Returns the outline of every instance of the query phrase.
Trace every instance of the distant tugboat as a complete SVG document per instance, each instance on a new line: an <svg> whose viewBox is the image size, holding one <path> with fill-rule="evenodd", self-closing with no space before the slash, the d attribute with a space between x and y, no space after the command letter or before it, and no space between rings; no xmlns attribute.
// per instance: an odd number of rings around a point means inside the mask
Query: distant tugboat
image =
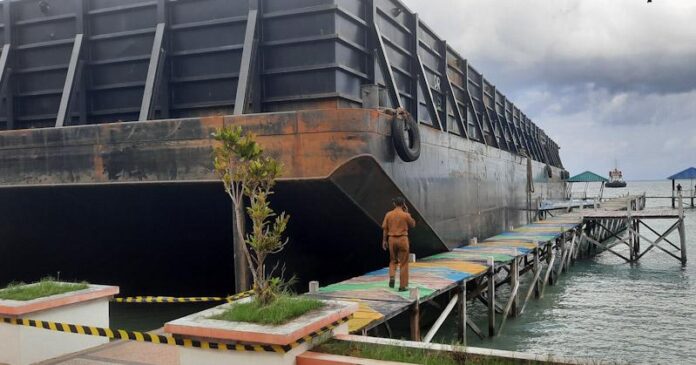
<svg viewBox="0 0 696 365"><path fill-rule="evenodd" d="M605 183L606 188L623 188L627 186L627 184L623 179L623 175L621 171L616 168L613 169L613 170L609 172L609 177L610 181Z"/></svg>

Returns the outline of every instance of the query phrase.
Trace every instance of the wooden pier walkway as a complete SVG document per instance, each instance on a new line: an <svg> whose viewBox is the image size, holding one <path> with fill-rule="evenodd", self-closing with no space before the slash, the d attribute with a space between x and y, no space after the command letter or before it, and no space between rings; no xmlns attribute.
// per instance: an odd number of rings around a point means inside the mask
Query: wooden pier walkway
<svg viewBox="0 0 696 365"><path fill-rule="evenodd" d="M417 290L409 292L399 292L388 287L388 269L384 268L346 281L320 288L316 295L323 298L354 301L360 303L360 310L349 323L350 332L365 332L406 311L421 303L458 288L465 288L467 282L480 277L495 270L498 265L508 265L516 259L526 256L535 250L547 245L570 231L577 229L582 222L582 218L559 217L519 227L511 231L494 236L477 244L463 247L421 259L410 265L410 287Z"/></svg>
<svg viewBox="0 0 696 365"><path fill-rule="evenodd" d="M656 243L666 239L664 234L656 241L648 241L652 244L647 251L640 253L638 233L633 233L640 220L655 218L680 218L680 212L671 209L645 210L645 196L625 196L604 201L594 209L587 209L583 206L573 207L578 209L522 226L489 238L481 242L420 259L410 264L410 292L400 292L388 287L388 269L384 268L338 283L316 289L310 294L321 298L354 301L360 304L360 310L349 323L350 331L366 334L370 330L407 311L411 312L411 335L413 340L421 340L419 320L419 305L447 293L450 301L440 318L425 337L426 342L430 340L440 324L451 312L459 297L458 307L460 340L465 341L464 334L467 324L478 336L483 336L482 331L466 318L466 300L478 299L489 307L489 334L494 335L501 330L508 316L515 316L522 311L531 296L541 297L546 283L553 283L556 277L584 252L589 255L604 251L616 252L612 249L615 245L625 243L631 248L630 258L618 255L632 262L654 247L660 248ZM512 285L511 294L504 307L495 302L495 288L504 284ZM520 298L519 275L532 271L534 276L525 296ZM613 245L605 246L602 242L611 238L618 238ZM620 232L629 229L629 238L619 237ZM499 325L495 319L496 313L503 315ZM546 274L541 275L545 266Z"/></svg>

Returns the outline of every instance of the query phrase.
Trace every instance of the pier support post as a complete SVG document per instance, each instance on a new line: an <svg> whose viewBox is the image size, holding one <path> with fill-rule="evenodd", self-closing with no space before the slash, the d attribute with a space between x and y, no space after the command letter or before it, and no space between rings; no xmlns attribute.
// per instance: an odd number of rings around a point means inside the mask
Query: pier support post
<svg viewBox="0 0 696 365"><path fill-rule="evenodd" d="M411 337L412 341L421 341L420 326L420 301L419 288L410 288L410 298L415 301L411 309L410 316L410 329Z"/></svg>
<svg viewBox="0 0 696 365"><path fill-rule="evenodd" d="M627 205L626 209L627 213L626 220L626 229L628 233L628 240L629 250L630 256L629 257L631 262L635 262L637 257L635 253L635 235L633 230L634 224L631 213L633 208L633 202L632 198L627 200Z"/></svg>
<svg viewBox="0 0 696 365"><path fill-rule="evenodd" d="M640 238L641 240L640 233L640 220L636 219L634 221L634 227L635 235L634 237L635 241L633 242L634 248L634 256L636 259L639 257L641 249L640 248Z"/></svg>
<svg viewBox="0 0 696 365"><path fill-rule="evenodd" d="M556 256L555 251L551 250L550 253L550 259L549 263L542 285L540 296L540 298L543 298L545 290L547 283L550 283L553 271L553 267L555 259Z"/></svg>
<svg viewBox="0 0 696 365"><path fill-rule="evenodd" d="M681 248L681 262L683 266L685 266L687 262L686 236L685 233L684 220L682 216L681 221L679 227L679 232Z"/></svg>
<svg viewBox="0 0 696 365"><path fill-rule="evenodd" d="M546 275L546 279L544 283L544 287L547 284L553 286L555 282L555 279L553 274L554 272L555 250L555 249L552 243L549 243L547 251L547 259L548 269ZM543 290L542 295L543 297Z"/></svg>
<svg viewBox="0 0 696 365"><path fill-rule="evenodd" d="M687 262L687 256L686 239L684 219L685 215L684 210L682 196L681 191L678 196L679 200L678 204L679 208L679 229L678 227L680 242L681 250L681 262L684 267Z"/></svg>
<svg viewBox="0 0 696 365"><path fill-rule="evenodd" d="M462 283L459 287L457 294L458 298L457 311L458 316L457 320L457 324L458 340L462 346L466 346L466 339L467 317L467 300L466 283Z"/></svg>
<svg viewBox="0 0 696 365"><path fill-rule="evenodd" d="M494 337L496 333L496 323L495 292L495 262L493 257L488 257L487 263L489 267L488 278L488 288L487 292L488 296L487 300L488 302L488 318L489 336Z"/></svg>
<svg viewBox="0 0 696 365"><path fill-rule="evenodd" d="M558 269L556 271L556 277L560 277L561 275L564 271L564 266L567 259L567 250L568 252L566 236L564 233L561 237L560 246L561 250L560 255L560 260ZM553 285L551 282L548 284Z"/></svg>
<svg viewBox="0 0 696 365"><path fill-rule="evenodd" d="M540 292L538 280L539 278L539 274L541 269L540 265L539 252L539 248L538 248L533 251L534 253L533 271L535 279L536 280L532 284L534 288L534 295L537 300L540 296Z"/></svg>
<svg viewBox="0 0 696 365"><path fill-rule="evenodd" d="M513 289L514 288L518 287L519 283L519 262L517 257L518 253L516 253L514 258L511 264L510 278L511 278L510 285ZM511 293L511 299L510 297L511 305L510 316L517 317L518 311L518 291L514 289Z"/></svg>

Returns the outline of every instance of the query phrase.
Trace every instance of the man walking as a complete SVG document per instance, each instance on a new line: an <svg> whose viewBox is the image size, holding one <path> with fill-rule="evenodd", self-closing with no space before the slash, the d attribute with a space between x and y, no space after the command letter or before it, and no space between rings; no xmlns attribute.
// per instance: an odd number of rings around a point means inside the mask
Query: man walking
<svg viewBox="0 0 696 365"><path fill-rule="evenodd" d="M393 200L394 209L387 213L383 222L383 240L382 245L384 250L389 250L390 257L389 268L389 287L394 288L395 284L395 275L397 264L399 265L400 280L399 291L408 291L408 267L409 247L408 232L409 228L415 227L416 222L408 212L407 206L403 197L398 197Z"/></svg>

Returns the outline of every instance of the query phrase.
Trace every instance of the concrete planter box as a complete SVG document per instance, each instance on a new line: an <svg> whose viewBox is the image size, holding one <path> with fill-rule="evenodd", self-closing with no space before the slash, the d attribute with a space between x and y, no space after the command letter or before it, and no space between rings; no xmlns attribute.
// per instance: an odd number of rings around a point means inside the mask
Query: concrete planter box
<svg viewBox="0 0 696 365"><path fill-rule="evenodd" d="M45 321L75 324L100 327L109 327L109 299L119 293L119 287L90 285L87 289L26 301L0 300L0 316L12 318L22 318ZM107 343L109 339L97 337L53 331L29 327L0 323L0 364L19 365L27 365L76 352Z"/></svg>
<svg viewBox="0 0 696 365"><path fill-rule="evenodd" d="M325 307L319 310L310 312L286 324L275 326L217 320L209 319L228 309L235 304L249 301L253 298L246 298L234 303L229 303L170 322L165 325L165 332L184 338L231 344L239 343L254 345L268 345L277 348L292 344L314 332L319 330L353 314L358 308L357 303L334 301L324 301ZM287 352L221 351L192 348L180 348L180 365L204 364L209 365L237 364L272 365L295 365L296 357L311 348L318 339L305 342ZM347 334L349 329L346 322L326 333L326 337L336 334Z"/></svg>

